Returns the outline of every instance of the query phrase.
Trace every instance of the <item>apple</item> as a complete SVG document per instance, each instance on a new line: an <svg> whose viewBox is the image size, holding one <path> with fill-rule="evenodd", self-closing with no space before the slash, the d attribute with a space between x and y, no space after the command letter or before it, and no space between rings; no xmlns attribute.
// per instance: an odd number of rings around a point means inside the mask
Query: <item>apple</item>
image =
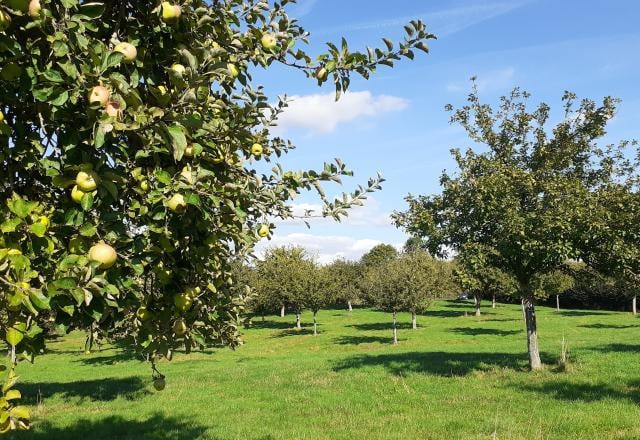
<svg viewBox="0 0 640 440"><path fill-rule="evenodd" d="M191 146L187 146L184 152L184 156L189 158L193 157L194 153L193 147Z"/></svg>
<svg viewBox="0 0 640 440"><path fill-rule="evenodd" d="M11 19L9 15L1 10L0 11L0 32L4 32L9 26L11 23Z"/></svg>
<svg viewBox="0 0 640 440"><path fill-rule="evenodd" d="M89 100L90 104L99 103L102 107L106 106L109 102L110 95L110 91L106 88L102 86L95 86L91 91L89 96Z"/></svg>
<svg viewBox="0 0 640 440"><path fill-rule="evenodd" d="M179 294L174 297L174 304L179 311L184 312L188 311L191 308L192 304L192 299L185 293L181 293L183 294Z"/></svg>
<svg viewBox="0 0 640 440"><path fill-rule="evenodd" d="M91 171L79 171L76 177L76 181L77 188L81 191L86 192L90 192L95 190L99 181L99 178L95 172Z"/></svg>
<svg viewBox="0 0 640 440"><path fill-rule="evenodd" d="M232 63L228 63L230 64L227 64L227 69L229 73L229 74L232 78L236 78L239 74L239 71L236 65Z"/></svg>
<svg viewBox="0 0 640 440"><path fill-rule="evenodd" d="M71 192L71 197L73 201L77 203L81 203L82 196L84 195L84 192L79 189L77 185L74 185Z"/></svg>
<svg viewBox="0 0 640 440"><path fill-rule="evenodd" d="M261 225L258 231L258 235L263 238L267 237L269 235L270 231L269 225L264 224L262 225Z"/></svg>
<svg viewBox="0 0 640 440"><path fill-rule="evenodd" d="M149 184L147 180L144 180L139 183L139 187L142 191L147 192L149 189Z"/></svg>
<svg viewBox="0 0 640 440"><path fill-rule="evenodd" d="M162 18L165 23L174 23L180 18L182 11L181 7L173 4L169 2L163 2L161 6L162 8Z"/></svg>
<svg viewBox="0 0 640 440"><path fill-rule="evenodd" d="M176 193L167 201L167 206L171 211L176 212L183 212L186 208L186 203L182 194Z"/></svg>
<svg viewBox="0 0 640 440"><path fill-rule="evenodd" d="M4 114L1 110L0 113L0 124L2 124L3 123L5 119Z"/></svg>
<svg viewBox="0 0 640 440"><path fill-rule="evenodd" d="M191 299L193 299L197 298L201 291L200 287L188 287L185 291L185 293L183 293Z"/></svg>
<svg viewBox="0 0 640 440"><path fill-rule="evenodd" d="M180 337L181 336L185 335L187 331L187 327L186 323L184 319L179 319L174 322L173 326L173 330L176 335Z"/></svg>
<svg viewBox="0 0 640 440"><path fill-rule="evenodd" d="M28 14L31 18L35 19L40 17L41 7L41 5L40 0L32 0L29 2L28 9Z"/></svg>
<svg viewBox="0 0 640 440"><path fill-rule="evenodd" d="M322 67L320 67L316 70L315 74L316 78L321 81L323 81L325 80L327 76L327 72L326 68Z"/></svg>
<svg viewBox="0 0 640 440"><path fill-rule="evenodd" d="M186 72L186 68L184 65L176 63L177 64L173 64L170 68L170 73L173 77L181 80Z"/></svg>
<svg viewBox="0 0 640 440"><path fill-rule="evenodd" d="M114 52L119 52L124 55L123 60L126 63L132 63L136 60L137 56L137 48L133 45L127 42L122 42L117 44L114 48Z"/></svg>
<svg viewBox="0 0 640 440"><path fill-rule="evenodd" d="M193 184L193 175L191 171L188 167L185 166L181 172L181 175L188 183Z"/></svg>
<svg viewBox="0 0 640 440"><path fill-rule="evenodd" d="M100 263L100 269L107 269L113 266L117 259L117 254L114 248L107 244L103 242L99 242L90 248L88 255L89 260L94 261Z"/></svg>
<svg viewBox="0 0 640 440"><path fill-rule="evenodd" d="M0 71L0 78L6 81L14 81L18 79L22 73L22 69L17 63L13 62L8 62L10 63L5 64L3 68Z"/></svg>
<svg viewBox="0 0 640 440"><path fill-rule="evenodd" d="M267 50L271 50L275 48L277 45L277 39L274 34L268 33L266 33L262 35L261 42L262 47Z"/></svg>
<svg viewBox="0 0 640 440"><path fill-rule="evenodd" d="M153 317L153 313L149 311L145 306L139 308L136 312L136 316L140 321L145 322L149 320Z"/></svg>
<svg viewBox="0 0 640 440"><path fill-rule="evenodd" d="M155 390L160 391L164 390L166 386L166 381L164 377L158 377L153 380L153 385L155 389Z"/></svg>
<svg viewBox="0 0 640 440"><path fill-rule="evenodd" d="M119 118L122 114L122 109L120 103L116 101L110 101L105 108L105 111L110 117L115 118Z"/></svg>
<svg viewBox="0 0 640 440"><path fill-rule="evenodd" d="M263 152L263 148L260 144L256 143L254 143L251 148L251 152L253 155L253 156L257 158L261 156Z"/></svg>
<svg viewBox="0 0 640 440"><path fill-rule="evenodd" d="M40 216L38 220L38 221L46 227L48 227L50 223L50 221L49 217L45 216Z"/></svg>

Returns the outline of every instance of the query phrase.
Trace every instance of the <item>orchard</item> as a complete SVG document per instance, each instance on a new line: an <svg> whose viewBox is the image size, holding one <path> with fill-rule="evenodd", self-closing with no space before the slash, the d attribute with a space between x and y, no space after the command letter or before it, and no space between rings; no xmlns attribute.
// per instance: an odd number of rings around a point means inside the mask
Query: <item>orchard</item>
<svg viewBox="0 0 640 440"><path fill-rule="evenodd" d="M418 20L406 24L406 39L397 46L385 38L383 47L353 53L345 40L313 58L302 51L309 35L284 9L290 1L269 4L265 1L154 1L4 0L0 2L0 224L1 330L10 348L10 360L4 384L0 418L0 432L28 428L30 416L16 387L18 364L42 354L51 331L87 330L87 351L97 339L118 340L131 346L150 361L154 388L163 390L167 381L156 363L161 358L171 359L176 350L192 351L216 344L235 347L242 343L239 330L251 289L237 288L231 263L251 256L256 243L272 234L272 219L291 217L290 201L302 191L315 190L323 203L323 215L337 220L381 183L379 177L334 201L327 199L320 185L352 174L341 161L325 164L320 171L285 171L275 161L294 147L290 142L269 134L288 102L274 101L252 82L252 71L280 64L296 70L319 85L331 83L339 99L355 73L367 78L380 66L391 66L402 57L413 59L415 49L427 51L426 41L434 38Z"/></svg>

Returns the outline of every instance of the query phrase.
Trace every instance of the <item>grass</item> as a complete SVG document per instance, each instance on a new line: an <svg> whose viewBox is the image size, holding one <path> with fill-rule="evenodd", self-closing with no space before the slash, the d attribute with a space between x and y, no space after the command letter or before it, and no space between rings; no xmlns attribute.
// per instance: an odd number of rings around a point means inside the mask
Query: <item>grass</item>
<svg viewBox="0 0 640 440"><path fill-rule="evenodd" d="M366 309L322 311L319 315L320 336L312 337L309 324L300 331L293 330L294 317L254 319L254 327L246 331L246 345L235 351L218 350L178 357L159 366L169 381L163 393L152 390L149 366L112 347L84 356L82 335L76 334L51 342L50 353L39 358L34 365L21 365L23 394L35 417L32 431L14 436L21 439L256 439L626 439L640 439L640 371L638 367L640 322L629 314L591 311L539 309L538 319L542 358L549 366L544 372L527 372L526 343L519 306L501 305L496 309L485 308L483 317L465 316L473 310L471 304L442 301L418 320L419 328L411 331L409 314L400 314L399 346L391 346L390 315ZM560 356L562 336L569 343L570 369L554 368ZM303 322L310 323L310 314L304 314Z"/></svg>

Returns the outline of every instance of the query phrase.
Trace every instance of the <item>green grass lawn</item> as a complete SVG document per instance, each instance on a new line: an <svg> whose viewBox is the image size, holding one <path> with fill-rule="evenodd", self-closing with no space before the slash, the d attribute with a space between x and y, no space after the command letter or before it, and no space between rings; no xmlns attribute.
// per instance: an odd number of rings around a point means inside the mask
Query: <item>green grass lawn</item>
<svg viewBox="0 0 640 440"><path fill-rule="evenodd" d="M640 322L629 314L592 311L537 309L542 358L550 367L539 373L527 372L526 342L519 306L501 305L496 309L485 308L483 317L465 316L465 311L472 312L471 304L439 302L424 316L419 317L417 330L410 330L410 315L400 314L399 345L391 346L390 315L366 309L322 311L318 336L314 338L308 325L300 332L293 330L294 317L256 319L253 328L246 330L246 344L234 352L224 349L178 357L159 366L169 380L165 391L156 393L151 384L149 366L116 349L110 347L84 356L82 335L75 334L51 343L50 353L37 359L35 365L20 364L21 386L26 402L33 406L33 431L14 436L18 438L83 440L116 439L558 439L640 439L640 343L638 339ZM553 367L559 356L563 334L569 344L573 365L566 373ZM310 323L311 314L304 314L302 322Z"/></svg>

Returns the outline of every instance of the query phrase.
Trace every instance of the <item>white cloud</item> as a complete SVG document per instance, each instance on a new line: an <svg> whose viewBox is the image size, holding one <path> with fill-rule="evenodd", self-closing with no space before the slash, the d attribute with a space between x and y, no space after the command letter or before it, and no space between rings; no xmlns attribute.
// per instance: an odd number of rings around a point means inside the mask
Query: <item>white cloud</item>
<svg viewBox="0 0 640 440"><path fill-rule="evenodd" d="M508 67L503 69L486 72L483 74L477 76L476 83L479 91L484 92L501 91L512 86L513 85L516 71L513 67ZM456 93L469 92L471 87L471 82L467 79L466 81L452 82L446 85L447 91Z"/></svg>
<svg viewBox="0 0 640 440"><path fill-rule="evenodd" d="M348 227L388 227L392 225L390 213L383 210L381 203L375 197L369 196L362 206L356 206L348 211L349 215L341 220L340 225ZM307 211L312 211L312 215L316 216L321 214L322 208L321 204L299 203L293 203L292 206L294 216L298 217L306 215ZM306 221L312 226L330 223L335 223L334 219L318 217L314 217ZM297 219L289 219L285 220L273 220L277 224L304 224L303 220Z"/></svg>
<svg viewBox="0 0 640 440"><path fill-rule="evenodd" d="M382 95L374 96L369 90L359 92L347 92L336 103L334 93L299 96L292 96L288 107L280 117L278 121L278 127L274 131L280 133L296 128L306 130L314 134L325 134L333 132L340 124L347 123L363 117L374 117L381 114L405 109L409 104L407 100L394 96Z"/></svg>
<svg viewBox="0 0 640 440"><path fill-rule="evenodd" d="M257 247L256 252L259 257L263 255L265 250L271 247L276 247L293 245L302 247L315 256L320 264L325 264L330 263L336 259L343 258L350 260L357 260L365 253L375 246L383 242L372 239L356 239L346 236L321 236L304 233L293 233L285 235L274 235L270 241L262 240Z"/></svg>
<svg viewBox="0 0 640 440"><path fill-rule="evenodd" d="M298 19L311 13L315 6L318 0L299 0L293 7L289 13L290 17Z"/></svg>

